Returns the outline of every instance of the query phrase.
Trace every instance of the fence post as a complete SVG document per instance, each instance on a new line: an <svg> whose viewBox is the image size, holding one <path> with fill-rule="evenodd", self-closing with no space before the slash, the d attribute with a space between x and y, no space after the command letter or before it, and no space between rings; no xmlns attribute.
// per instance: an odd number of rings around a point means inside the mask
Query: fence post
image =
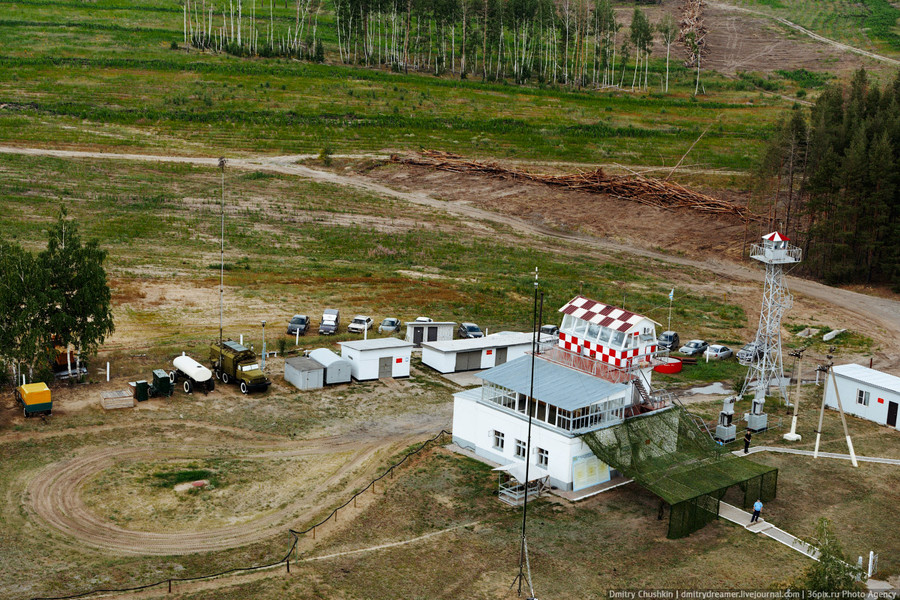
<svg viewBox="0 0 900 600"><path fill-rule="evenodd" d="M315 541L316 537L316 527L314 526L312 531L313 533L313 538Z"/></svg>
<svg viewBox="0 0 900 600"><path fill-rule="evenodd" d="M289 555L286 559L286 570L289 575L290 572L290 562Z"/></svg>
<svg viewBox="0 0 900 600"><path fill-rule="evenodd" d="M168 593L172 593L172 581L170 578L168 581Z"/></svg>
<svg viewBox="0 0 900 600"><path fill-rule="evenodd" d="M394 468L392 465L389 471L389 475L391 479L393 478L393 474Z"/></svg>

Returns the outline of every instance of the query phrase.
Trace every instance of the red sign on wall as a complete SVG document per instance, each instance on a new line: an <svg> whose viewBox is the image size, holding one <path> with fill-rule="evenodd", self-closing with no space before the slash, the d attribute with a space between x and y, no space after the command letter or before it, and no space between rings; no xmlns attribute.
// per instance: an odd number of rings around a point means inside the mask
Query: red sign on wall
<svg viewBox="0 0 900 600"><path fill-rule="evenodd" d="M402 358L397 358L396 361L397 364L401 364L403 362L403 358L401 357Z"/></svg>
<svg viewBox="0 0 900 600"><path fill-rule="evenodd" d="M489 356L492 355L492 350L488 349L485 354Z"/></svg>
<svg viewBox="0 0 900 600"><path fill-rule="evenodd" d="M882 398L878 398L878 403L883 404L884 404L884 399Z"/></svg>

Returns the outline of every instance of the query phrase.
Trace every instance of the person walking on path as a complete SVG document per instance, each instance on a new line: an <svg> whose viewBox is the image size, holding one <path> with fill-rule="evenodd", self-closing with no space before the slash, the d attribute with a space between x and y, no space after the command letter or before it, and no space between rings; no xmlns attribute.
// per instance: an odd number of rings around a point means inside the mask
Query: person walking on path
<svg viewBox="0 0 900 600"><path fill-rule="evenodd" d="M751 441L751 431L747 430L744 437L744 454L748 453Z"/></svg>
<svg viewBox="0 0 900 600"><path fill-rule="evenodd" d="M753 514L751 518L751 523L757 522L759 519L760 513L763 507L763 504L759 498L753 505Z"/></svg>

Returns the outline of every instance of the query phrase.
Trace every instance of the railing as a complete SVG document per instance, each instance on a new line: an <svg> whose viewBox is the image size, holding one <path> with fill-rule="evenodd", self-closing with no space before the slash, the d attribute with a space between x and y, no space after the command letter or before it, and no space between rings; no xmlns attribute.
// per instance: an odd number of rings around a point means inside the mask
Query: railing
<svg viewBox="0 0 900 600"><path fill-rule="evenodd" d="M628 367L617 367L596 359L566 350L556 345L541 354L544 359L603 379L612 383L626 383L633 379L633 372L637 366L633 364Z"/></svg>
<svg viewBox="0 0 900 600"><path fill-rule="evenodd" d="M768 261L774 263L790 263L801 261L802 250L797 247L788 245L786 248L775 248L769 247L759 244L753 244L751 247L750 257L755 259Z"/></svg>

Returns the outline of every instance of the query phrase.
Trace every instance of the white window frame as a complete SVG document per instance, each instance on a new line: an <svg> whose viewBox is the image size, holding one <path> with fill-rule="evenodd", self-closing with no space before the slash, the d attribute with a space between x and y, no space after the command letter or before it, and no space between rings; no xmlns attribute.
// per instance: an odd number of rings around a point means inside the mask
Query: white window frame
<svg viewBox="0 0 900 600"><path fill-rule="evenodd" d="M541 448L537 448L537 465L545 469L547 469L549 465L549 452L545 449Z"/></svg>
<svg viewBox="0 0 900 600"><path fill-rule="evenodd" d="M860 404L864 406L869 406L870 396L870 392L862 389L857 389L857 404Z"/></svg>
<svg viewBox="0 0 900 600"><path fill-rule="evenodd" d="M527 457L527 446L526 442L522 440L516 439L515 442L515 458L523 460Z"/></svg>
<svg viewBox="0 0 900 600"><path fill-rule="evenodd" d="M493 434L493 448L499 450L503 451L505 446L505 437L504 433L494 429Z"/></svg>

